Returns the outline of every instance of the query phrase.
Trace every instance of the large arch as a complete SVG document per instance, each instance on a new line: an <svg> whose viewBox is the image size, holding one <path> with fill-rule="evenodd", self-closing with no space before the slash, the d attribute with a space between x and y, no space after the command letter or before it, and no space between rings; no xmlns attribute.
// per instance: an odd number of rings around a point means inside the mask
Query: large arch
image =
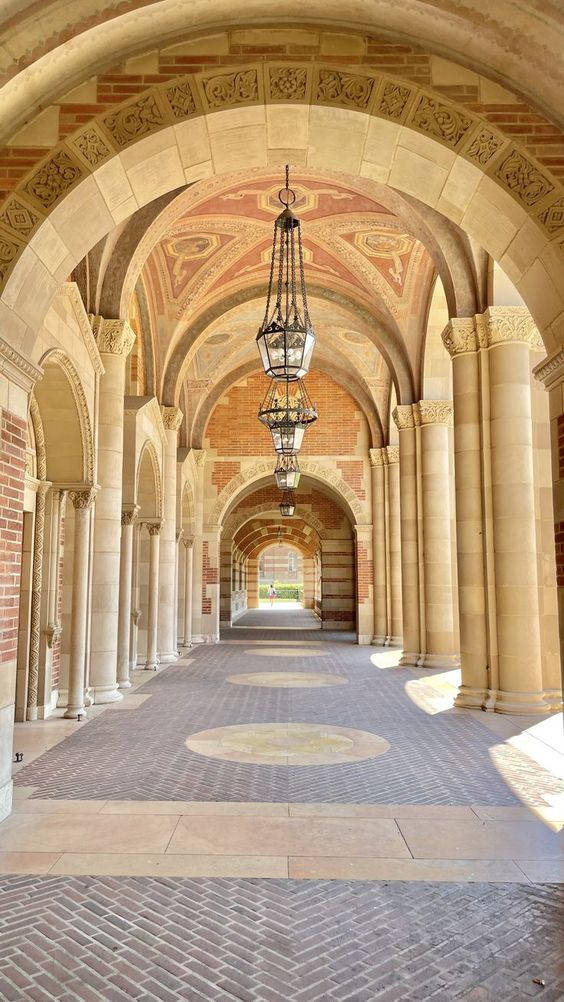
<svg viewBox="0 0 564 1002"><path fill-rule="evenodd" d="M327 97L318 77L324 67L305 64L295 67L297 81L305 78L315 95L311 106L301 100L290 112L300 127L285 136L300 136L299 150L268 148L266 124L268 114L269 136L287 122L291 104L277 103L275 84L268 64L237 69L249 74L250 99L241 108L229 87L223 107L204 105L197 75L154 88L60 144L18 187L8 204L21 199L26 207L25 231L32 239L13 229L4 231L2 242L4 288L0 302L3 327L14 346L33 348L43 317L61 281L94 245L131 212L182 184L188 178L224 172L243 160L249 165L278 165L297 154L314 166L372 177L424 202L456 223L498 260L513 282L535 318L549 352L563 343L564 301L558 215L563 196L561 186L525 152L477 116L429 91L423 91L408 81L363 72L351 76L329 66L325 71L339 84L337 97ZM34 285L35 297L27 297L28 284ZM155 109L148 120L143 108Z"/></svg>

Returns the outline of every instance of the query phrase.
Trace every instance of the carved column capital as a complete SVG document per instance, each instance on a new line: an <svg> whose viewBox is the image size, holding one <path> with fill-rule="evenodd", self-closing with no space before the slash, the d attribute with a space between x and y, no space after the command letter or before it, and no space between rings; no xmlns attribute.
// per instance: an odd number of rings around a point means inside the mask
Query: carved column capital
<svg viewBox="0 0 564 1002"><path fill-rule="evenodd" d="M161 405L161 413L164 426L166 430L178 431L181 425L183 418L183 413L178 407Z"/></svg>
<svg viewBox="0 0 564 1002"><path fill-rule="evenodd" d="M98 315L88 315L99 352L110 354L127 356L131 350L136 339L135 333L127 320L117 319L108 319Z"/></svg>
<svg viewBox="0 0 564 1002"><path fill-rule="evenodd" d="M414 416L413 405L409 404L407 405L398 405L394 410L392 416L395 423L399 431L410 429L415 427L415 420Z"/></svg>
<svg viewBox="0 0 564 1002"><path fill-rule="evenodd" d="M417 424L422 425L441 424L451 427L453 424L453 405L451 401L437 400L422 400L413 405Z"/></svg>
<svg viewBox="0 0 564 1002"><path fill-rule="evenodd" d="M482 347L490 347L502 343L512 342L523 343L536 351L543 350L543 344L542 339L533 319L526 307L499 307L491 306L481 316L477 317L479 338Z"/></svg>
<svg viewBox="0 0 564 1002"><path fill-rule="evenodd" d="M369 450L369 455L370 459L371 467L376 468L381 467L385 465L385 448L375 448Z"/></svg>
<svg viewBox="0 0 564 1002"><path fill-rule="evenodd" d="M86 486L83 488L69 490L69 496L75 510L84 510L90 508L94 503L98 488L94 486L90 487Z"/></svg>
<svg viewBox="0 0 564 1002"><path fill-rule="evenodd" d="M152 522L146 523L147 530L150 536L160 535L161 530L163 522L161 521L157 522Z"/></svg>
<svg viewBox="0 0 564 1002"><path fill-rule="evenodd" d="M388 466L399 462L399 445L394 445L392 446L387 446L386 449L387 456L387 460Z"/></svg>
<svg viewBox="0 0 564 1002"><path fill-rule="evenodd" d="M475 317L470 317L466 318L452 318L442 332L441 336L446 349L452 357L465 353L476 352L479 347Z"/></svg>
<svg viewBox="0 0 564 1002"><path fill-rule="evenodd" d="M186 549L192 549L193 545L193 538L189 538L183 537L182 541Z"/></svg>
<svg viewBox="0 0 564 1002"><path fill-rule="evenodd" d="M181 528L176 530L176 534L175 538L177 543L181 541L182 539L184 530Z"/></svg>
<svg viewBox="0 0 564 1002"><path fill-rule="evenodd" d="M121 525L124 526L132 525L135 521L138 515L140 509L138 505L129 505L122 508L121 519Z"/></svg>

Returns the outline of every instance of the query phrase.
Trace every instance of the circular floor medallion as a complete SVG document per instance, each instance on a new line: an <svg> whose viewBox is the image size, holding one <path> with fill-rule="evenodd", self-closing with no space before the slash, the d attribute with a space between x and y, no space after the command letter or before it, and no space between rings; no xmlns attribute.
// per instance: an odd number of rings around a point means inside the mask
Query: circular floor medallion
<svg viewBox="0 0 564 1002"><path fill-rule="evenodd" d="M239 685L290 688L306 688L327 687L348 684L348 680L342 676L318 673L294 672L264 672L260 673L239 674L226 677L227 681Z"/></svg>
<svg viewBox="0 0 564 1002"><path fill-rule="evenodd" d="M265 723L261 724L245 724L222 727L193 734L186 741L187 747L192 751L202 755L222 760L258 764L287 765L317 765L347 763L376 757L388 751L390 746L386 740L368 732L326 724L292 723Z"/></svg>
<svg viewBox="0 0 564 1002"><path fill-rule="evenodd" d="M316 657L323 656L324 652L321 650L314 650L307 648L292 647L294 648L275 647L263 648L250 648L244 651L244 654L265 657Z"/></svg>

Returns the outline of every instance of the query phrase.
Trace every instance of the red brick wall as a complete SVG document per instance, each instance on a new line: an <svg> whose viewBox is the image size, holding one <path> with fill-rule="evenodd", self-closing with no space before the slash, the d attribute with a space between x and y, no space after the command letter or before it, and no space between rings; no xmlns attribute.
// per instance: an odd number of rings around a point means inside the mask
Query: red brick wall
<svg viewBox="0 0 564 1002"><path fill-rule="evenodd" d="M356 566L357 576L357 594L358 602L361 603L368 600L370 596L370 587L373 581L373 564L372 555L362 543L357 542L356 549L357 562Z"/></svg>
<svg viewBox="0 0 564 1002"><path fill-rule="evenodd" d="M202 615L210 615L212 611L212 607L211 598L207 598L207 584L219 584L219 568L211 565L209 554L209 545L207 541L203 541L202 586Z"/></svg>
<svg viewBox="0 0 564 1002"><path fill-rule="evenodd" d="M310 507L312 514L320 520L326 529L338 529L346 516L336 503L330 497L315 489L297 488L297 504ZM247 496L235 507L234 514L259 505L271 503L276 507L280 501L280 492L275 486L269 486L260 489Z"/></svg>
<svg viewBox="0 0 564 1002"><path fill-rule="evenodd" d="M3 409L0 413L0 663L15 661L17 654L17 644L22 537L26 435L26 422Z"/></svg>
<svg viewBox="0 0 564 1002"><path fill-rule="evenodd" d="M362 500L366 499L366 492L364 484L364 465L362 461L347 461L343 462L337 462L337 466L341 471L343 479L348 486L352 488L357 497Z"/></svg>
<svg viewBox="0 0 564 1002"><path fill-rule="evenodd" d="M257 414L268 385L264 376L258 373L252 375L233 387L221 398L211 415L206 430L206 436L210 448L215 449L220 456L272 455L272 440L270 432L258 421ZM306 384L308 392L319 413L319 420L306 431L302 455L347 455L354 454L359 443L359 435L363 426L368 439L366 420L351 395L327 375L312 370L307 378Z"/></svg>
<svg viewBox="0 0 564 1002"><path fill-rule="evenodd" d="M219 494L230 480L240 472L241 466L240 462L222 462L220 463L215 463L213 469L211 479L212 484L217 488Z"/></svg>

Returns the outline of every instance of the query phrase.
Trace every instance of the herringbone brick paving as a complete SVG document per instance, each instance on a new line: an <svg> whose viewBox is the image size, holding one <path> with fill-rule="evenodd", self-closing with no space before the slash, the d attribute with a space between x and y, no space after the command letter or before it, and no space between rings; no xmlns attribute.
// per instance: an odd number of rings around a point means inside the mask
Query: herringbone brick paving
<svg viewBox="0 0 564 1002"><path fill-rule="evenodd" d="M331 882L327 881L60 877L14 876L0 879L0 999L51 1002L135 1000L139 1002L194 1002L200 1000L231 1002L414 1002L427 999L475 1002L518 1002L539 996L545 1002L557 1002L564 997L564 975L558 964L562 890L550 885ZM544 979L545 987L533 983L534 978Z"/></svg>
<svg viewBox="0 0 564 1002"><path fill-rule="evenodd" d="M267 632L234 628L225 632L225 644L195 648L188 666L172 666L138 691L151 695L138 709L121 713L117 707L105 712L18 773L17 784L36 786L34 797L154 800L337 802L482 805L518 803L491 761L489 751L497 739L475 713L452 711L429 715L406 696L405 684L422 675L403 668L378 670L369 661L376 648L358 648L348 635L296 630ZM194 732L226 725L263 722L329 723L375 733L390 742L391 748L384 756L355 763L292 767L227 762L201 756L186 749L185 739ZM232 685L225 680L229 674L285 670L335 673L351 680L348 686L292 690ZM230 640L254 641L266 638L275 645L290 640L321 642L324 657L255 657L243 643L229 644Z"/></svg>

